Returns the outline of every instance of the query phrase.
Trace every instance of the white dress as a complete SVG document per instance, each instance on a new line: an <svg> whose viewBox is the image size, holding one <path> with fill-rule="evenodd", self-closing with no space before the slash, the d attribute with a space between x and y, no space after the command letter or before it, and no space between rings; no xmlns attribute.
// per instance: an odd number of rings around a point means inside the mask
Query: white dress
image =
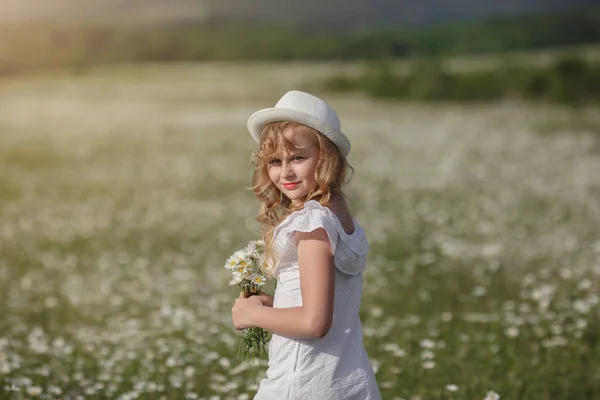
<svg viewBox="0 0 600 400"><path fill-rule="evenodd" d="M299 339L273 334L269 346L269 357L267 377L261 381L255 400L381 400L380 394L372 367L363 344L362 326L359 316L363 279L368 249L367 238L361 226L353 219L355 231L349 235L345 233L339 220L333 212L316 201L312 200L305 203L304 209L292 213L275 228L273 245L279 256L279 262L274 272L277 282L273 307L278 308L302 306L297 249L292 236L294 232L310 232L321 227L326 230L334 253L335 271L335 289L333 322L327 336L315 339Z"/></svg>

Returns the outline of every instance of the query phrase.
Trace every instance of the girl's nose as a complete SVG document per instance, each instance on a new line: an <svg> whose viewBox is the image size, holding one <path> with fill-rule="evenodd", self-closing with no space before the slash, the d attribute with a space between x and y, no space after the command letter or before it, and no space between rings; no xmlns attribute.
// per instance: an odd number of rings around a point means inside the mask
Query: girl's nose
<svg viewBox="0 0 600 400"><path fill-rule="evenodd" d="M283 165L282 170L282 175L284 178L288 178L292 176L293 176L293 171L291 167L291 164L287 163Z"/></svg>

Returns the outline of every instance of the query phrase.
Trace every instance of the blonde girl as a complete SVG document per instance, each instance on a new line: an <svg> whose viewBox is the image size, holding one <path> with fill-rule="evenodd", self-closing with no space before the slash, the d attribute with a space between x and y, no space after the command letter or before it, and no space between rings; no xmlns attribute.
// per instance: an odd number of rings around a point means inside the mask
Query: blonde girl
<svg viewBox="0 0 600 400"><path fill-rule="evenodd" d="M269 346L269 365L265 378L261 382L254 400L380 400L380 395L373 371L363 344L362 328L359 313L368 246L365 232L348 210L342 187L349 176L349 167L346 158L350 150L350 142L342 132L338 116L332 108L322 99L301 91L290 91L283 96L274 107L257 111L248 119L248 129L260 146L254 157L253 191L261 203L257 220L261 223L268 256L273 260L271 275L278 280L274 297L264 293L246 298L241 294L232 308L232 319L235 329L261 327L273 333Z"/></svg>

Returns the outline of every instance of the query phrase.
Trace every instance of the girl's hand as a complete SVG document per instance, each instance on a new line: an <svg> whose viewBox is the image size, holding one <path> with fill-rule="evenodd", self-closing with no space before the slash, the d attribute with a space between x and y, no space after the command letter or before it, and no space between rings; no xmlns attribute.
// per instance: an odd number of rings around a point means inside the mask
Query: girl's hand
<svg viewBox="0 0 600 400"><path fill-rule="evenodd" d="M258 295L254 295L260 299L263 306L272 307L273 307L273 303L274 297L266 293L261 290ZM246 297L243 291L241 297Z"/></svg>
<svg viewBox="0 0 600 400"><path fill-rule="evenodd" d="M236 330L241 330L249 328L254 327L252 320L253 311L257 309L258 307L262 307L263 305L260 299L256 296L251 296L247 298L244 297L244 293L241 292L239 298L235 300L234 306L232 308L232 321L234 326Z"/></svg>
<svg viewBox="0 0 600 400"><path fill-rule="evenodd" d="M263 306L272 307L273 307L273 303L274 297L268 294L261 291L257 297L261 300Z"/></svg>

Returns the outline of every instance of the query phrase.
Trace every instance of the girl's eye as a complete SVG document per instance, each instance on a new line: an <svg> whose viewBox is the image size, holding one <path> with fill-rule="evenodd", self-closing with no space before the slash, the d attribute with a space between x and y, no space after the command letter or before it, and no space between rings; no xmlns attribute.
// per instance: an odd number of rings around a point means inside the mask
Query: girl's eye
<svg viewBox="0 0 600 400"><path fill-rule="evenodd" d="M272 159L274 160L270 160L269 163L270 164L280 163L279 162L281 161L278 159Z"/></svg>
<svg viewBox="0 0 600 400"><path fill-rule="evenodd" d="M304 159L304 157L300 156L296 156L295 158L294 156L294 161L299 161Z"/></svg>

